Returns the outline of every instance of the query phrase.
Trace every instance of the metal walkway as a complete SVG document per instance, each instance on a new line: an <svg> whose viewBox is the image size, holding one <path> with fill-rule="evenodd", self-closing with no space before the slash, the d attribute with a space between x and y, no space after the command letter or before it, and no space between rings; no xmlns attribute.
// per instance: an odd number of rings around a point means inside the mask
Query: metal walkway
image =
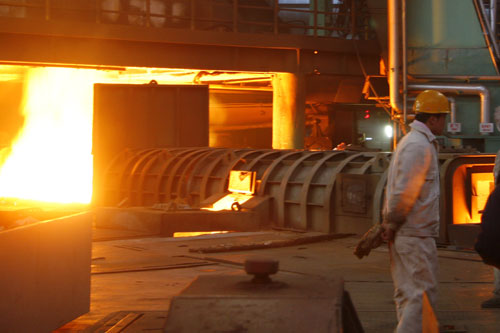
<svg viewBox="0 0 500 333"><path fill-rule="evenodd" d="M72 1L56 0L0 0L0 41L3 46L0 62L12 64L40 63L51 64L65 64L73 66L152 67L313 73L321 69L321 73L359 75L360 71L352 68L357 59L352 54L359 52L362 58L380 53L373 31L369 29L369 19L364 1L309 1L305 4L294 4L290 1L278 0L100 0L93 1L77 0Z"/></svg>

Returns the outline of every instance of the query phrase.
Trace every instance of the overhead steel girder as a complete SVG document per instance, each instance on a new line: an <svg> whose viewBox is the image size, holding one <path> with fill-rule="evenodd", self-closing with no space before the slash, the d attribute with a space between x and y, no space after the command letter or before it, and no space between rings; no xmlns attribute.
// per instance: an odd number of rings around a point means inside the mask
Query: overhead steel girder
<svg viewBox="0 0 500 333"><path fill-rule="evenodd" d="M215 70L278 72L341 74L359 75L361 72L357 58L353 56L356 42L365 66L375 70L378 62L376 41L356 41L305 36L194 31L178 29L161 29L103 24L71 23L5 18L0 18L0 42L3 46L0 55L0 62L79 65L102 66L180 68Z"/></svg>

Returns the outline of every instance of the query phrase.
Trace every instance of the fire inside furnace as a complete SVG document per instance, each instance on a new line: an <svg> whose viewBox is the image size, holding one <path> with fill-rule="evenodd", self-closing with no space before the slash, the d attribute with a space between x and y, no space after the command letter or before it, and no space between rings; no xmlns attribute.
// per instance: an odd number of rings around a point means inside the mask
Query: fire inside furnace
<svg viewBox="0 0 500 333"><path fill-rule="evenodd" d="M452 193L453 203L453 224L476 224L481 222L482 213L486 204L488 198L494 187L494 180L492 171L493 165L482 165L464 164L457 168L453 176L453 189Z"/></svg>
<svg viewBox="0 0 500 333"><path fill-rule="evenodd" d="M23 99L19 111L25 123L10 146L0 151L2 163L0 171L0 197L9 197L52 202L71 203L69 202L89 203L92 191L92 168L91 141L93 84L102 74L96 71L58 68L32 68L23 73Z"/></svg>
<svg viewBox="0 0 500 333"><path fill-rule="evenodd" d="M488 198L494 188L493 173L472 173L471 176L472 189L471 204L471 223L480 223L482 214Z"/></svg>
<svg viewBox="0 0 500 333"><path fill-rule="evenodd" d="M79 69L75 68L12 66L2 65L0 69L0 83L3 87L1 94L3 113L0 124L0 198L15 198L45 202L90 204L92 193L93 162L92 155L93 87L95 83L146 84L153 80L161 84L195 84L256 77L266 79L272 74L266 73L213 73L202 71L177 69L131 68L115 70ZM202 77L199 73L208 73Z"/></svg>

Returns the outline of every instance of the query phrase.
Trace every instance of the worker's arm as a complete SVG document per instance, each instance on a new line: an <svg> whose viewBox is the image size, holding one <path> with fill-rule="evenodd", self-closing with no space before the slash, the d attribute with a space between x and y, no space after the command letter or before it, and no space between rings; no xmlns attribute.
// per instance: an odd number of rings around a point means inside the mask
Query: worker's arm
<svg viewBox="0 0 500 333"><path fill-rule="evenodd" d="M387 205L384 214L384 220L383 225L385 230L391 230L393 234L403 225L409 212L411 211L420 194L430 167L432 159L432 151L433 147L431 144L427 145L414 143L411 143L400 152L398 158L391 171L393 177L395 177L389 194L387 198Z"/></svg>

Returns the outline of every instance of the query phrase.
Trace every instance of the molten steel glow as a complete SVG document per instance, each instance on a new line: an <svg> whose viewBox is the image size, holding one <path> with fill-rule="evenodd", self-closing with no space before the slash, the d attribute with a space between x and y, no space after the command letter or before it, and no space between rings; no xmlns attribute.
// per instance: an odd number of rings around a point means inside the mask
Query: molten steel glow
<svg viewBox="0 0 500 333"><path fill-rule="evenodd" d="M206 71L157 69L151 68L128 68L122 71L103 71L88 69L39 67L31 68L20 66L0 66L0 82L19 81L24 82L22 109L24 124L12 144L0 140L0 198L15 198L56 203L89 203L92 195L92 128L93 106L93 83L114 83L145 84L154 79L160 84L179 83L187 84L215 82L228 80L232 83L251 80L269 80L270 74L248 73L211 73Z"/></svg>
<svg viewBox="0 0 500 333"><path fill-rule="evenodd" d="M469 179L466 175L467 168L471 168L473 165L462 165L457 170L453 176L453 224L476 224L481 222L482 213L489 195L494 188L493 175L491 172L475 172L471 174Z"/></svg>
<svg viewBox="0 0 500 333"><path fill-rule="evenodd" d="M29 70L24 89L23 114L25 121L24 126L15 141L4 164L0 168L0 197L12 197L43 201L67 203L71 202L86 203L90 202L92 187L92 157L91 152L93 85L99 74L97 71L62 68L37 68Z"/></svg>
<svg viewBox="0 0 500 333"><path fill-rule="evenodd" d="M206 207L201 209L206 210L215 211L228 210L233 210L233 204L237 202L240 206L241 205L253 197L250 195L235 193L231 193L227 195L220 199L211 206L213 207Z"/></svg>
<svg viewBox="0 0 500 333"><path fill-rule="evenodd" d="M173 238L188 237L192 237L204 235L223 234L231 232L229 231L206 231L204 232L175 232L173 236L175 237Z"/></svg>

